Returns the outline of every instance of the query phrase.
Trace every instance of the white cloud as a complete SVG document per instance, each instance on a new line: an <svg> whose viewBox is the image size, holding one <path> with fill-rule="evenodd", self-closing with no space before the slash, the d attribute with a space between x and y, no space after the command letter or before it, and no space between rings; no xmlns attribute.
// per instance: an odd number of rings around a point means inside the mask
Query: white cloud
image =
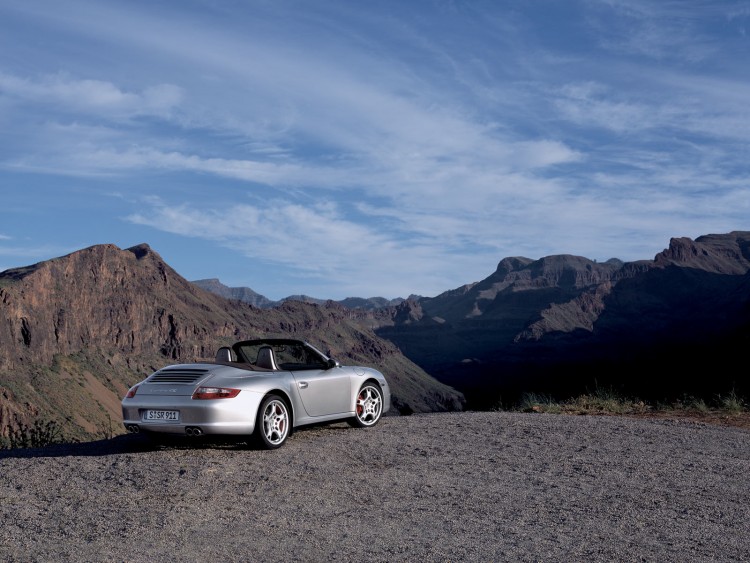
<svg viewBox="0 0 750 563"><path fill-rule="evenodd" d="M396 296L404 291L404 279L410 279L415 287L434 294L446 288L441 284L447 274L455 284L474 267L475 256L456 257L450 255L449 249L432 240L418 238L406 240L389 232L345 218L334 202L307 207L278 200L268 201L265 206L240 205L222 210L184 205L173 207L158 198L150 198L148 209L126 217L129 222L181 235L213 240L254 262L279 265L292 268L297 274L313 278L335 279L340 291L350 290L349 295L361 295L364 287L379 288L373 294Z"/></svg>
<svg viewBox="0 0 750 563"><path fill-rule="evenodd" d="M22 104L43 104L56 105L85 114L107 114L117 118L125 116L152 115L166 115L182 102L183 93L179 87L169 84L159 84L147 87L140 92L126 92L110 82L90 79L76 79L61 73L41 76L37 79L23 78L6 73L0 72L0 94Z"/></svg>

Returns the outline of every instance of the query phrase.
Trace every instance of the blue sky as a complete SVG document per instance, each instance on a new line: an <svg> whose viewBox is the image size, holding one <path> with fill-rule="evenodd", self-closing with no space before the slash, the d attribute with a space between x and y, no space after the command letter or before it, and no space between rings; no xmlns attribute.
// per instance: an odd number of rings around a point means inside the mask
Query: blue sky
<svg viewBox="0 0 750 563"><path fill-rule="evenodd" d="M96 244L111 243L123 248L146 242L186 279L218 278L228 286L247 286L272 299L303 293L321 298L430 296L489 276L503 257L572 254L602 261L649 259L669 245L669 238L750 229L750 1L537 0L494 1L225 0L2 0L0 16L0 270L35 263Z"/></svg>

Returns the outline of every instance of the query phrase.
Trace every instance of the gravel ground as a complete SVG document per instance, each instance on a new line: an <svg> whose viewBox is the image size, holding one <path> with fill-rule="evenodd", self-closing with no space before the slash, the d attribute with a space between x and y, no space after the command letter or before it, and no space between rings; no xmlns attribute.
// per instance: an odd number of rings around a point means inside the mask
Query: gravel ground
<svg viewBox="0 0 750 563"><path fill-rule="evenodd" d="M137 435L80 445L0 452L0 561L312 561L750 561L750 431L696 423L609 417L503 413L453 413L384 418L376 428L361 430L338 424L297 431L279 451L260 451L239 443L197 442L152 446Z"/></svg>

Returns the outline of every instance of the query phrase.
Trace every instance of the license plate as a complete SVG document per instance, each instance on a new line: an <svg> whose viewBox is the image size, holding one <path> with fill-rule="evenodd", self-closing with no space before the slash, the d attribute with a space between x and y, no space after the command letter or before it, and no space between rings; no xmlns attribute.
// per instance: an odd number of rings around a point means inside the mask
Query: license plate
<svg viewBox="0 0 750 563"><path fill-rule="evenodd" d="M144 420L149 421L179 421L179 411L155 410L146 410L144 414Z"/></svg>

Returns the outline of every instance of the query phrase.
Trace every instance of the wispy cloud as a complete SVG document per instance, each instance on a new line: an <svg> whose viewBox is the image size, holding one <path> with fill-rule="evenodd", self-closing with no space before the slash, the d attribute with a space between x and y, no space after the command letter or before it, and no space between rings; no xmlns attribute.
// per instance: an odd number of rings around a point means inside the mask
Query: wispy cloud
<svg viewBox="0 0 750 563"><path fill-rule="evenodd" d="M174 208L158 198L150 198L148 210L128 216L127 221L185 236L214 240L257 264L273 264L293 268L299 277L318 278L340 277L337 283L355 294L361 287L361 279L367 279L369 284L390 295L400 295L403 291L402 276L414 281L415 285L435 294L443 289L436 281L447 275L455 282L463 278L448 272L455 269L463 275L472 271L473 257L455 257L449 248L426 237L417 237L405 240L402 233L392 233L347 218L336 203L323 203L307 207L283 201L268 201L265 206L240 205L227 209L207 209L184 205Z"/></svg>
<svg viewBox="0 0 750 563"><path fill-rule="evenodd" d="M159 84L148 87L139 92L128 92L122 90L110 82L90 79L77 79L63 74L47 75L32 79L20 77L0 72L0 95L23 104L47 104L56 106L60 109L78 112L82 114L103 114L109 117L135 117L141 115L165 115L181 102L182 94L180 88L169 84Z"/></svg>
<svg viewBox="0 0 750 563"><path fill-rule="evenodd" d="M658 60L680 60L692 63L701 62L716 55L719 48L715 36L706 31L706 22L718 21L725 24L728 18L740 16L742 12L730 3L712 2L681 3L677 2L650 2L646 0L605 0L591 3L601 7L595 12L606 21L591 19L601 25L601 44L611 50L639 55Z"/></svg>
<svg viewBox="0 0 750 563"><path fill-rule="evenodd" d="M745 156L750 127L743 30L750 16L747 6L733 2L663 3L612 0L546 1L507 6L436 2L357 4L343 2L218 4L187 0L178 9L167 3L144 8L136 3L71 0L61 12L53 2L8 1L0 10L0 170L22 190L29 184L52 192L86 188L112 221L100 228L113 235L120 229L167 242L187 236L272 265L294 279L324 279L331 259L355 276L330 280L333 292L402 294L436 291L478 279L505 256L571 253L600 258L648 258L663 248L669 238L744 228L747 222L750 172ZM108 209L112 191L130 195ZM45 38L46 49L24 39L31 35ZM49 223L69 221L64 212Z"/></svg>

